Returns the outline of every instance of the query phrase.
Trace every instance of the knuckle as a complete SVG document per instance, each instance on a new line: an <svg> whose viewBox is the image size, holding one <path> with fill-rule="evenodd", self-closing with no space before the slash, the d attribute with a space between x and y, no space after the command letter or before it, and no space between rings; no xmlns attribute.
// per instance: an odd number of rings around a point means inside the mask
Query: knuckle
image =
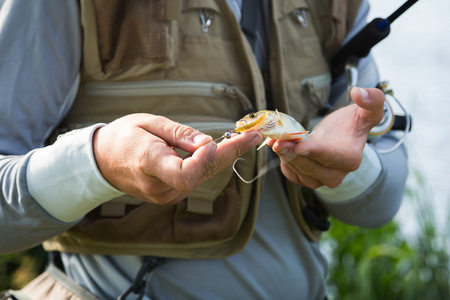
<svg viewBox="0 0 450 300"><path fill-rule="evenodd" d="M168 190L158 191L158 193L150 193L144 200L148 202L160 205L174 205L181 201L185 198L187 194L179 192L174 189L170 189Z"/></svg>
<svg viewBox="0 0 450 300"><path fill-rule="evenodd" d="M158 188L158 187L159 186L152 183L144 183L139 189L139 198L143 200L153 202L159 204L164 201L160 196L159 198L160 192Z"/></svg>
<svg viewBox="0 0 450 300"><path fill-rule="evenodd" d="M332 180L328 181L325 185L330 188L335 188L339 186L342 181L336 180Z"/></svg>
<svg viewBox="0 0 450 300"><path fill-rule="evenodd" d="M182 124L180 124L179 123L175 126L174 131L174 137L177 139L181 139L192 134L193 130L192 128Z"/></svg>
<svg viewBox="0 0 450 300"><path fill-rule="evenodd" d="M182 193L188 193L192 191L195 187L195 183L192 178L193 177L189 176L184 175L182 176L178 176L178 177L174 182L174 188L178 191Z"/></svg>
<svg viewBox="0 0 450 300"><path fill-rule="evenodd" d="M321 182L314 178L307 177L303 176L305 177L301 177L301 180L305 186L312 189L316 189L324 185Z"/></svg>
<svg viewBox="0 0 450 300"><path fill-rule="evenodd" d="M328 157L325 157L323 164L326 166L328 166L332 167L337 165L341 162L343 158L341 152L337 149L332 149L334 150L330 152Z"/></svg>
<svg viewBox="0 0 450 300"><path fill-rule="evenodd" d="M152 121L151 119L152 126L158 127L159 128L163 128L169 125L172 121L169 119L163 116L159 115L155 115L153 116L152 117Z"/></svg>
<svg viewBox="0 0 450 300"><path fill-rule="evenodd" d="M356 171L360 166L362 161L362 153L356 153L353 155L353 159L350 159L350 163L349 161L347 168L346 167L345 171L350 172Z"/></svg>
<svg viewBox="0 0 450 300"><path fill-rule="evenodd" d="M335 174L328 179L326 180L328 181L324 182L325 185L330 188L335 188L339 186L341 184L348 173L342 173L338 174Z"/></svg>
<svg viewBox="0 0 450 300"><path fill-rule="evenodd" d="M145 148L145 149L141 151L138 157L137 163L137 167L140 173L149 176L153 175L149 168L149 161L152 161L151 156L152 158L152 153L149 148Z"/></svg>
<svg viewBox="0 0 450 300"><path fill-rule="evenodd" d="M234 153L234 158L238 158L242 156L245 152L243 147L242 145L237 143L238 144L235 144L233 149Z"/></svg>
<svg viewBox="0 0 450 300"><path fill-rule="evenodd" d="M170 199L169 199L165 196L162 194L160 195L147 195L147 198L145 199L149 199L146 201L156 204L161 205L166 204L168 203Z"/></svg>
<svg viewBox="0 0 450 300"><path fill-rule="evenodd" d="M210 179L217 173L219 168L219 164L217 160L214 157L206 166L205 168L204 175L206 179Z"/></svg>
<svg viewBox="0 0 450 300"><path fill-rule="evenodd" d="M314 163L311 161L307 161L302 165L301 170L302 168L302 173L309 175L313 175L317 173L318 169L318 165Z"/></svg>

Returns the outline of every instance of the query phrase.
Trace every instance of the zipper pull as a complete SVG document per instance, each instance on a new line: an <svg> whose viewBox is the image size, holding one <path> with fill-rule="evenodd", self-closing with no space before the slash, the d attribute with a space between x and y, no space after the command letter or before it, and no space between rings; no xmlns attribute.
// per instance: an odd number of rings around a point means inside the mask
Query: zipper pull
<svg viewBox="0 0 450 300"><path fill-rule="evenodd" d="M254 112L255 110L249 98L239 89L237 87L225 85L215 85L212 87L212 91L217 95L229 97L229 98L238 100L241 104L245 115L249 113L250 112Z"/></svg>
<svg viewBox="0 0 450 300"><path fill-rule="evenodd" d="M201 29L204 33L208 32L209 28L211 26L214 16L212 12L211 14L211 11L207 9L200 9L200 15Z"/></svg>
<svg viewBox="0 0 450 300"><path fill-rule="evenodd" d="M297 8L292 11L293 14L299 22L303 28L307 28L309 24L308 23L306 16L306 11L305 9Z"/></svg>

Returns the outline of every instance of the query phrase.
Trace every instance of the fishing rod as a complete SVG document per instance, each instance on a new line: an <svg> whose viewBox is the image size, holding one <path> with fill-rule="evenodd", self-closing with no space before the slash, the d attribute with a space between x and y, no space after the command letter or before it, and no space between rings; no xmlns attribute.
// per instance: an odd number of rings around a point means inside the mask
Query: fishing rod
<svg viewBox="0 0 450 300"><path fill-rule="evenodd" d="M392 23L419 0L408 0L388 17L384 19L382 18L375 18L369 23L342 47L337 54L331 61L331 65L332 81L334 82L341 74L345 73L347 84L346 103L348 104L352 102L350 94L352 88L357 85L358 75L358 65L361 58L366 57L374 46L388 36L390 32L390 27ZM382 121L370 131L370 136L374 138L390 130L399 130L404 131L403 135L395 145L388 149L380 149L379 153L390 153L400 146L411 129L411 117L406 110L401 104L387 89L387 84L383 83L379 88L385 93L384 114ZM394 113L391 103L397 103L403 112L403 115L398 115ZM329 109L334 103L328 103L328 107L322 110L322 114L326 114Z"/></svg>
<svg viewBox="0 0 450 300"><path fill-rule="evenodd" d="M384 19L382 18L376 18L369 23L346 44L342 47L335 57L331 61L331 70L333 81L334 81L344 72L346 63L351 60L358 60L368 55L372 47L388 36L390 32L390 26L396 19L410 8L414 4L419 0L408 0L388 17Z"/></svg>

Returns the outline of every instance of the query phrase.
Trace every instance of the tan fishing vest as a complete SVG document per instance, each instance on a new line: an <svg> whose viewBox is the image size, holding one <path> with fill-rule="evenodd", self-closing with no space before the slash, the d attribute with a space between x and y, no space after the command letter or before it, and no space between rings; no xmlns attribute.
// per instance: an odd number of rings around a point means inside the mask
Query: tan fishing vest
<svg viewBox="0 0 450 300"><path fill-rule="evenodd" d="M181 123L187 124L215 138L234 128L234 122L250 111L266 109L264 83L251 49L233 13L224 0L175 0L125 1L81 0L81 16L84 38L80 88L73 106L60 127L65 130L100 122L108 122L125 115L140 112L162 115ZM236 253L244 247L253 233L263 181L262 177L250 185L238 180L230 166L203 184L177 205L159 205L145 202L127 195L112 200L91 211L73 228L45 242L44 246L47 250L91 254L115 254L148 255L185 258L203 258L224 257ZM272 88L275 108L289 114L306 126L328 98L331 79L328 58L335 53L353 22L360 1L338 1L272 0L271 50L270 63ZM287 189L293 213L307 236L314 241L317 236L304 220L301 210L306 204L305 195L313 193L289 183ZM266 163L267 151L250 151L244 155L247 164L240 164L239 174L251 179Z"/></svg>

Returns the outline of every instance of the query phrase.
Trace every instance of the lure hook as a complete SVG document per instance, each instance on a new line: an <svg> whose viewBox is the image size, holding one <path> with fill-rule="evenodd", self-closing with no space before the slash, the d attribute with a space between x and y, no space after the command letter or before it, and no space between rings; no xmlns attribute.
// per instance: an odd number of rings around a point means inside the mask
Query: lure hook
<svg viewBox="0 0 450 300"><path fill-rule="evenodd" d="M234 162L232 167L235 173L238 177L241 180L245 183L249 184L252 183L259 178L263 176L271 170L279 166L280 164L280 158L275 158L269 161L259 172L255 177L249 180L244 179L239 173L236 168L236 163L240 160L244 160L245 162L245 159L241 158L237 158Z"/></svg>

